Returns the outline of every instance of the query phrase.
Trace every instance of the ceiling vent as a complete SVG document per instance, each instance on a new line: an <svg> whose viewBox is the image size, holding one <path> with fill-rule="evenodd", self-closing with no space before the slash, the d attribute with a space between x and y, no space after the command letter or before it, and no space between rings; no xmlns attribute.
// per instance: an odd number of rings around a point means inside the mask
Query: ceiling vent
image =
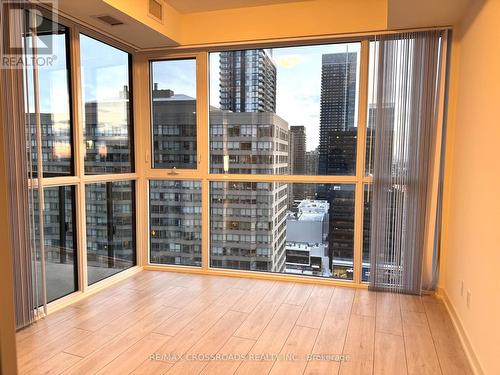
<svg viewBox="0 0 500 375"><path fill-rule="evenodd" d="M104 16L97 16L98 19L107 24L111 26L123 25L123 22L111 16L107 15L102 15Z"/></svg>
<svg viewBox="0 0 500 375"><path fill-rule="evenodd" d="M149 15L161 22L163 19L163 6L160 0L149 0Z"/></svg>

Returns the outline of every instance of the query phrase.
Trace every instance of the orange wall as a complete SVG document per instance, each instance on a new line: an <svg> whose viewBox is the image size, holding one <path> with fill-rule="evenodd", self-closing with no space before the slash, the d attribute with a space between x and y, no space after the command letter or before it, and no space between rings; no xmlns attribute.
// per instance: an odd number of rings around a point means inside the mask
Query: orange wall
<svg viewBox="0 0 500 375"><path fill-rule="evenodd" d="M482 7L478 5L469 12L469 16L458 30L453 46L452 72L450 92L449 134L448 139L444 205L445 209L443 247L444 254L441 287L457 314L480 364L485 374L500 374L500 177L500 91L500 51L498 44L500 37L500 0L488 0ZM466 302L467 290L471 291L470 308ZM465 292L461 297L461 283L463 279Z"/></svg>

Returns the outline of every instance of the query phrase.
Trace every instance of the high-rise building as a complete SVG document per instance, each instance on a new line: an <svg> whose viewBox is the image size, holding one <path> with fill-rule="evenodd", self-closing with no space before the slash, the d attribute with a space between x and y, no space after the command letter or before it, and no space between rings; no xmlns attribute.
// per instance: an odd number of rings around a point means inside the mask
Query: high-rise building
<svg viewBox="0 0 500 375"><path fill-rule="evenodd" d="M318 170L319 154L317 149L309 151L306 151L305 158L305 174L308 175L316 175L318 174Z"/></svg>
<svg viewBox="0 0 500 375"><path fill-rule="evenodd" d="M276 108L276 67L266 49L220 52L220 111L212 108L210 112L210 167L212 173L257 174L289 174L289 130L288 123L275 114ZM288 184L282 183L212 182L211 187L211 265L217 267L285 272L286 216L288 205ZM231 206L227 207L227 202L232 202Z"/></svg>
<svg viewBox="0 0 500 375"><path fill-rule="evenodd" d="M357 134L355 120L356 92L357 84L357 52L347 52L345 53L323 54L322 59L320 126L319 158L318 173L322 175L346 175L355 174L356 148Z"/></svg>
<svg viewBox="0 0 500 375"><path fill-rule="evenodd" d="M218 267L279 272L285 272L285 263L286 217L288 205L288 187L287 183L267 182L263 183L229 182L211 182L211 263L213 267ZM210 113L210 129L211 169L212 173L259 174L285 174L288 168L288 123L273 113L236 113L212 109ZM228 166L226 171L224 164Z"/></svg>
<svg viewBox="0 0 500 375"><path fill-rule="evenodd" d="M181 94L175 94L172 90L166 89L159 89L156 83L152 95L152 117L154 160L155 167L160 168L174 168L172 167L191 169L196 168L197 164L196 143L196 100L189 96Z"/></svg>
<svg viewBox="0 0 500 375"><path fill-rule="evenodd" d="M306 135L304 126L290 126L290 173L296 175L302 175L306 174L305 164L306 144Z"/></svg>
<svg viewBox="0 0 500 375"><path fill-rule="evenodd" d="M288 170L289 136L288 123L274 113L236 113L211 109L210 114L210 150L211 172L216 173L247 174L268 174L273 175L286 174ZM226 158L228 169L224 170L224 158Z"/></svg>
<svg viewBox="0 0 500 375"><path fill-rule="evenodd" d="M291 126L289 136L290 136L289 159L289 173L295 175L302 175L306 174L305 156L306 150L306 135L304 126ZM304 191L303 193L304 185L302 184L289 184L289 207L293 207L294 201L299 200L304 198Z"/></svg>
<svg viewBox="0 0 500 375"><path fill-rule="evenodd" d="M201 266L201 185L200 181L180 180L155 180L149 182L150 210L150 259L152 263L185 265L190 266Z"/></svg>
<svg viewBox="0 0 500 375"><path fill-rule="evenodd" d="M276 112L276 67L270 56L268 51L263 49L257 49L255 50L229 51L220 53L220 109L235 112Z"/></svg>
<svg viewBox="0 0 500 375"><path fill-rule="evenodd" d="M320 126L320 140L318 150L318 175L354 175L356 170L357 129L355 121L356 92L357 84L357 52L352 52L341 53L323 54L322 59ZM336 208L330 212L329 255L332 262L333 277L352 278L352 269L354 221L354 185L347 185L343 187L320 185L317 190L317 199L324 199L331 203Z"/></svg>

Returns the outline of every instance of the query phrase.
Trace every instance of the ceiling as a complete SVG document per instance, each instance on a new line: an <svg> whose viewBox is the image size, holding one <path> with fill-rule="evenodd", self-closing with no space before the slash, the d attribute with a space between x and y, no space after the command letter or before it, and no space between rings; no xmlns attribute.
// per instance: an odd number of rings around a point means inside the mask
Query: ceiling
<svg viewBox="0 0 500 375"><path fill-rule="evenodd" d="M67 0L58 0L58 6L63 15L68 15L90 28L108 35L111 35L136 49L175 46L176 42L165 35L150 27L148 27L134 17L123 12L111 6L102 0L87 0L83 1ZM122 25L115 26L111 26L98 19L97 16L104 16L102 15L111 16L122 22Z"/></svg>
<svg viewBox="0 0 500 375"><path fill-rule="evenodd" d="M310 0L164 0L181 13L191 13L234 8L250 7L266 5L304 1L312 1Z"/></svg>

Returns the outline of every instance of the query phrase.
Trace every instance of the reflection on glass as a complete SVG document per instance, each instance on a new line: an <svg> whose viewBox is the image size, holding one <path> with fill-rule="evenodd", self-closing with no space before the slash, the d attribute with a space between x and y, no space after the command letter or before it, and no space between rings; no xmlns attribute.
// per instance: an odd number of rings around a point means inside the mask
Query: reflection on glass
<svg viewBox="0 0 500 375"><path fill-rule="evenodd" d="M371 185L365 184L364 191L364 198L363 221L363 242L362 265L362 282L369 282L370 272L370 247L371 225L372 199L373 201L373 186Z"/></svg>
<svg viewBox="0 0 500 375"><path fill-rule="evenodd" d="M69 96L69 61L66 48L69 36L69 32L67 28L38 15L37 20L40 26L37 27L37 50L34 49L31 31L26 31L24 39L28 56L36 56L40 51L41 45L52 45L51 63L37 65L39 85L38 93L40 112L42 163L43 177L65 176L73 174L72 127ZM36 137L35 90L33 78L33 70L29 67L25 79L25 89L27 93L27 140L31 148L32 178L38 178L38 161Z"/></svg>
<svg viewBox="0 0 500 375"><path fill-rule="evenodd" d="M88 281L89 285L94 283L130 267L135 264L135 190L133 181L119 181L90 184L86 185L85 195L86 205L87 251L87 261Z"/></svg>
<svg viewBox="0 0 500 375"><path fill-rule="evenodd" d="M45 255L46 277L47 301L51 302L78 289L77 276L76 239L75 216L75 191L74 186L44 187L44 249ZM40 234L38 223L38 190L33 190L35 223L36 259L38 287L38 303L42 303L40 250L39 246Z"/></svg>
<svg viewBox="0 0 500 375"><path fill-rule="evenodd" d="M360 42L325 45L221 52L210 54L210 165L212 173L322 175L355 175L356 156Z"/></svg>
<svg viewBox="0 0 500 375"><path fill-rule="evenodd" d="M160 181L150 181L150 263L201 266L201 183L197 181L185 181L164 180Z"/></svg>
<svg viewBox="0 0 500 375"><path fill-rule="evenodd" d="M93 174L125 173L133 171L133 163L131 133L131 118L129 102L129 54L120 50L84 35L80 33L80 47L83 100L84 106L85 128L84 134L86 151L85 158L85 174Z"/></svg>
<svg viewBox="0 0 500 375"><path fill-rule="evenodd" d="M377 75L378 65L375 57L378 55L378 42L374 41L370 42L369 55L369 68L368 91L367 129L366 140L366 148L365 171L365 175L373 175L375 162L374 158L375 150L376 122L394 123L395 119L395 112L396 104L387 102L383 104L383 108L380 108L377 104ZM399 43L397 40L395 43Z"/></svg>
<svg viewBox="0 0 500 375"><path fill-rule="evenodd" d="M353 279L354 199L354 185L315 184L266 182L234 182L225 181L210 183L210 261L211 267L275 272L347 279Z"/></svg>
<svg viewBox="0 0 500 375"><path fill-rule="evenodd" d="M151 63L152 95L153 150L154 150L153 168L171 168L196 169L197 160L196 123L196 59L183 59L177 60L155 61Z"/></svg>

